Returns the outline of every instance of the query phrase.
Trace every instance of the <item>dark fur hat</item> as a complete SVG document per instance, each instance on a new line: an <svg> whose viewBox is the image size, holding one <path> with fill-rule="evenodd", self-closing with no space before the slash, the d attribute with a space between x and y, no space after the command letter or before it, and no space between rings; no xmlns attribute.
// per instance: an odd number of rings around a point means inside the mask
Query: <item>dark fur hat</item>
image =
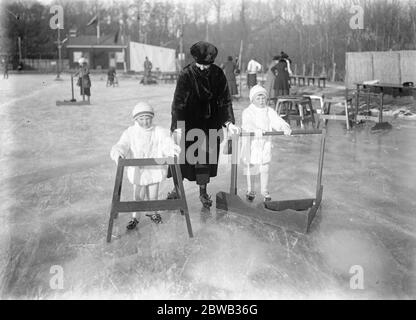
<svg viewBox="0 0 416 320"><path fill-rule="evenodd" d="M208 65L213 63L218 53L218 49L213 45L210 43L204 41L200 41L191 46L190 51L191 54L197 63L205 65Z"/></svg>
<svg viewBox="0 0 416 320"><path fill-rule="evenodd" d="M280 56L281 56L282 59L288 59L289 58L288 54L282 51Z"/></svg>

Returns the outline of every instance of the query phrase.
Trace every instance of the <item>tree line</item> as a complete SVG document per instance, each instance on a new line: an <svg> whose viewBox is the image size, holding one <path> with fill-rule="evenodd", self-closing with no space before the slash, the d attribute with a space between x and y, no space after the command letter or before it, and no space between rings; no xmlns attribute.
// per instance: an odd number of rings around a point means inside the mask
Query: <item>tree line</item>
<svg viewBox="0 0 416 320"><path fill-rule="evenodd" d="M49 9L53 4L62 5L64 14L64 28L61 32L63 38L67 36L71 28L76 28L79 35L96 35L95 25L87 25L94 15L98 15L102 35L117 35L114 40L119 41L121 34L126 39L175 49L178 53L182 47L186 55L186 62L190 62L189 47L197 41L208 40L219 48L218 63L224 62L228 56L237 57L242 43L242 59L243 67L252 57L267 67L273 57L283 51L289 54L299 74L304 64L308 75L314 64L315 74L325 71L329 74L331 69L336 66L338 79L342 79L345 66L345 53L352 51L369 51L412 50L416 49L416 1L411 0L235 0L230 2L225 0L183 1L142 0L84 1L56 0L47 5L36 0L7 0L2 3L1 17L0 52L7 52L15 58L18 54L17 38L21 38L21 50L23 58L46 58L53 59L57 57L57 32L49 27L50 14ZM361 12L363 24L359 29L351 28L351 23L360 18Z"/></svg>

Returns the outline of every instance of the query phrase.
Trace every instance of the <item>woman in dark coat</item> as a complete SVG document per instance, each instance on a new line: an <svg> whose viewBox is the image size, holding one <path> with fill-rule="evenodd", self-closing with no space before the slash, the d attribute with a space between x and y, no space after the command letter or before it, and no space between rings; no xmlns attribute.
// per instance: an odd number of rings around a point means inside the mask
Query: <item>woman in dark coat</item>
<svg viewBox="0 0 416 320"><path fill-rule="evenodd" d="M238 69L236 63L233 62L233 60L232 56L228 56L228 61L224 64L223 68L227 81L231 96L238 95L237 83L236 80L235 71Z"/></svg>
<svg viewBox="0 0 416 320"><path fill-rule="evenodd" d="M280 55L279 60L279 61L275 66L271 68L272 72L274 73L276 77L274 82L275 96L289 95L290 85L290 79L289 75L288 66L286 59L281 56Z"/></svg>
<svg viewBox="0 0 416 320"><path fill-rule="evenodd" d="M180 165L182 177L195 182L200 186L200 199L205 208L213 205L206 189L211 177L215 177L217 173L219 152L221 137L217 138L213 141L209 141L209 129L219 130L226 127L232 133L238 133L239 129L234 125L235 121L229 89L226 78L222 69L213 63L217 55L218 51L215 46L202 40L191 47L190 52L195 61L184 68L178 78L171 110L172 117L171 130L179 141L182 149L181 153L186 154L187 149L196 142L198 138L187 142L185 138L190 129L198 129L205 135L204 146L204 151L199 148L193 153L205 159L204 163L198 160L191 164L188 158ZM212 152L216 152L216 161L209 161L209 154L213 157ZM174 198L178 195L174 191L169 194L167 198ZM180 160L186 157L181 154ZM202 156L197 152L203 152Z"/></svg>

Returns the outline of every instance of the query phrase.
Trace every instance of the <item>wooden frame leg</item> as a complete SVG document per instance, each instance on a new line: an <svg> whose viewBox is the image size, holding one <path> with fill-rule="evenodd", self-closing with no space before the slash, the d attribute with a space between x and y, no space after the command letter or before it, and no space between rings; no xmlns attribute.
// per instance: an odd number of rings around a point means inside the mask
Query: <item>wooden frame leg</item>
<svg viewBox="0 0 416 320"><path fill-rule="evenodd" d="M304 128L304 115L303 108L304 106L300 103L298 104L297 105L298 109L300 118L300 125L303 130Z"/></svg>
<svg viewBox="0 0 416 320"><path fill-rule="evenodd" d="M189 214L189 210L188 208L184 190L182 176L179 164L176 163L170 167L174 167L174 172L173 177L176 177L177 186L179 189L182 201L182 208L180 208L181 214L185 216L186 223L189 237L191 238L193 237L193 233Z"/></svg>
<svg viewBox="0 0 416 320"><path fill-rule="evenodd" d="M107 243L110 243L111 241L113 229L114 221L117 217L117 213L113 211L111 211L109 221L107 235Z"/></svg>
<svg viewBox="0 0 416 320"><path fill-rule="evenodd" d="M347 130L350 130L349 119L348 104L347 100L344 101L345 108L345 112L346 122Z"/></svg>
<svg viewBox="0 0 416 320"><path fill-rule="evenodd" d="M311 117L312 127L315 128L316 128L315 116L313 106L311 99L308 103L310 108Z"/></svg>
<svg viewBox="0 0 416 320"><path fill-rule="evenodd" d="M111 242L112 232L113 228L114 220L118 218L118 213L115 208L115 204L119 202L120 202L121 193L122 187L123 174L124 172L123 159L119 157L117 168L115 182L111 207L110 216L107 235L107 242Z"/></svg>

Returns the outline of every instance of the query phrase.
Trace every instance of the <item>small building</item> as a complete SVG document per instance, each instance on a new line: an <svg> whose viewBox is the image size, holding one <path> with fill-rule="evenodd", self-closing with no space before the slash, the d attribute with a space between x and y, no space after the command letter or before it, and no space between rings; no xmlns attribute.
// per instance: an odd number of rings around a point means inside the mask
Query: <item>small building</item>
<svg viewBox="0 0 416 320"><path fill-rule="evenodd" d="M78 67L78 61L81 57L85 57L88 61L91 69L107 69L110 67L114 67L117 69L124 69L124 62L127 60L125 56L126 56L128 45L123 43L114 35L109 35L101 36L98 40L96 36L70 36L66 45L70 68L74 69Z"/></svg>
<svg viewBox="0 0 416 320"><path fill-rule="evenodd" d="M112 35L101 36L98 40L96 36L70 36L66 45L70 68L75 70L78 66L78 60L82 57L86 58L89 63L90 69L108 69L110 66L120 70L139 72L143 72L143 64L146 56L152 63L154 71L167 72L176 72L176 50L163 47L144 44L127 40L125 43L114 34Z"/></svg>

